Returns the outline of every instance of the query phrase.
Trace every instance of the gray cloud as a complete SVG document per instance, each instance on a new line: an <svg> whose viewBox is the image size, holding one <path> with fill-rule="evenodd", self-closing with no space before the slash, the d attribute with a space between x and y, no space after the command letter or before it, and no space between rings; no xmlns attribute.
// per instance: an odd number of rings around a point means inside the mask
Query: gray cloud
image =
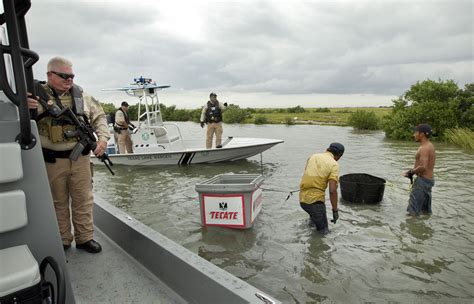
<svg viewBox="0 0 474 304"><path fill-rule="evenodd" d="M38 79L44 71L47 59L55 55L62 55L73 60L79 83L94 90L106 87L116 87L130 82L131 78L142 75L152 77L161 83L171 84L177 90L210 90L216 89L245 93L271 92L277 94L365 94L400 95L419 79L453 79L461 85L473 81L473 43L472 2L468 0L438 1L276 1L226 1L202 3L198 12L204 37L185 37L155 26L165 19L167 11L160 5L161 1L143 2L59 1L43 0L34 2L27 18L31 47L43 57L35 69ZM197 5L187 8L185 2L178 2L183 5L182 12L196 9Z"/></svg>

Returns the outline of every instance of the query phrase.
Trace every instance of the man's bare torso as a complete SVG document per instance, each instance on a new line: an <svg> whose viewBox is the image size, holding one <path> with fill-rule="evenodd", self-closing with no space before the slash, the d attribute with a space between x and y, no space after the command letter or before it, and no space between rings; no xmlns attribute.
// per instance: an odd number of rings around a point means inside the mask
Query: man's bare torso
<svg viewBox="0 0 474 304"><path fill-rule="evenodd" d="M435 155L435 148L433 144L428 140L421 144L416 154L416 157L414 167L416 170L418 176L430 179L433 179L433 174L436 156Z"/></svg>

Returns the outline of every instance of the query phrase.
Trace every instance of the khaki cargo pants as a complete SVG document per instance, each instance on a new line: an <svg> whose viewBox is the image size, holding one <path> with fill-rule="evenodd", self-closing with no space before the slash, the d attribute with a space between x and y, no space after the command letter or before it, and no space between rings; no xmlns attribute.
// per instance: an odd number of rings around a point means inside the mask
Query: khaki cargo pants
<svg viewBox="0 0 474 304"><path fill-rule="evenodd" d="M211 149L212 147L213 136L215 132L216 138L216 146L221 145L223 129L222 125L222 121L217 123L208 123L207 126L206 146L207 149Z"/></svg>
<svg viewBox="0 0 474 304"><path fill-rule="evenodd" d="M118 135L117 133L118 143L119 153L122 154L133 153L133 146L130 134L128 131L129 130L122 130Z"/></svg>
<svg viewBox="0 0 474 304"><path fill-rule="evenodd" d="M80 155L76 161L72 161L67 158L56 158L56 163L50 163L46 162L46 166L48 177L53 199L59 228L63 244L69 246L75 237L76 244L81 244L93 239L93 206L92 183L90 160L89 156ZM74 228L74 238L71 229L71 215Z"/></svg>

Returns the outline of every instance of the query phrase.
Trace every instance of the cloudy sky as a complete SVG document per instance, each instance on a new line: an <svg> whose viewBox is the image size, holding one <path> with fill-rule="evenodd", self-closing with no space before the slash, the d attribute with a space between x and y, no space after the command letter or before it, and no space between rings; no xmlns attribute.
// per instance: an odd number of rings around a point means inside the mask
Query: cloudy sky
<svg viewBox="0 0 474 304"><path fill-rule="evenodd" d="M211 91L217 92L220 100L238 104L243 107L287 107L299 105L310 107L392 105L391 100L402 94L415 82L427 79L454 79L461 87L474 81L473 36L473 2L469 0L329 1L301 1L297 0L269 1L236 0L230 1L150 1L146 0L132 1L32 0L32 7L27 16L30 46L41 58L34 68L36 78L44 79L47 60L58 54L73 61L78 84L102 101L118 104L123 100L136 101L122 93L105 92L100 89L128 85L134 77L143 76L152 78L159 83L173 86L161 93L160 100L168 105L174 104L179 108L195 108L203 105Z"/></svg>

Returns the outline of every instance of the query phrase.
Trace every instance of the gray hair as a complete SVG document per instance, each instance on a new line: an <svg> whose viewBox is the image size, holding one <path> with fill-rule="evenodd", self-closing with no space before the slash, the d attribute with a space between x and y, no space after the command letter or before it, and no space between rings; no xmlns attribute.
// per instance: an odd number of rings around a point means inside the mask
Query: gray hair
<svg viewBox="0 0 474 304"><path fill-rule="evenodd" d="M50 59L47 65L47 71L53 71L55 68L67 66L65 67L72 67L72 62L62 57L57 56Z"/></svg>

